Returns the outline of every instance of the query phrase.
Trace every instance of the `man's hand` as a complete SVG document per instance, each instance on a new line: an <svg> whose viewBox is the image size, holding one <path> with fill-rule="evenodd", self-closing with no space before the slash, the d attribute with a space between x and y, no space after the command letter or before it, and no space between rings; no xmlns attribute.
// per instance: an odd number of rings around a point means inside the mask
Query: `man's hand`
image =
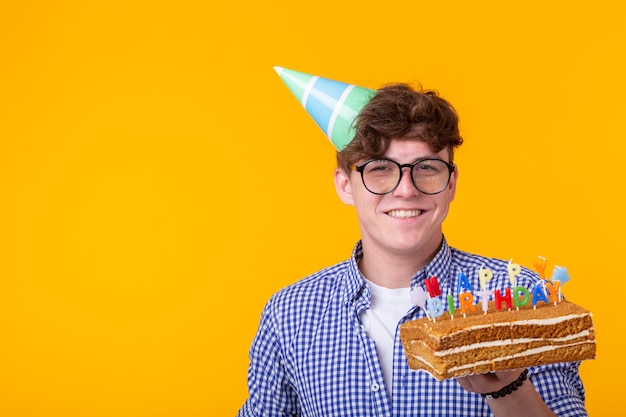
<svg viewBox="0 0 626 417"><path fill-rule="evenodd" d="M519 377L523 370L521 369L517 369L515 370L500 371L494 373L470 375L465 377L457 378L458 383L467 391L479 393L489 393L497 391L510 384Z"/></svg>
<svg viewBox="0 0 626 417"><path fill-rule="evenodd" d="M545 416L557 417L545 404L535 389L531 381L527 380L521 385L515 391L502 397L490 399L488 397L488 402L492 412L497 417L524 417L531 416L536 417ZM484 394L496 392L507 386L517 380L522 375L523 369L517 369L515 370L501 371L493 373L472 375L460 378L457 378L458 383L467 391Z"/></svg>

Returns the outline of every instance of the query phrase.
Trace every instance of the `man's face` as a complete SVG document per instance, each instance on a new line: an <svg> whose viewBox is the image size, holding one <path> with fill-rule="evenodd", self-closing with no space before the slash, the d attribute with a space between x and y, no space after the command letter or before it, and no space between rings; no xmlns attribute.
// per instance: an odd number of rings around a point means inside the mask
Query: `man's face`
<svg viewBox="0 0 626 417"><path fill-rule="evenodd" d="M364 249L369 253L378 253L384 256L415 256L427 258L434 255L438 249L442 238L442 223L448 212L449 204L454 199L457 177L457 169L453 173L448 185L441 193L433 195L424 194L417 190L411 181L409 168L404 168L402 178L396 189L386 195L376 195L370 192L364 186L359 172L351 171L348 175L338 168L335 173L335 181L338 194L343 202L355 207L359 221ZM438 158L449 162L449 150L445 149L438 153L433 153L424 141L393 139L384 157L402 164L408 164L424 158Z"/></svg>

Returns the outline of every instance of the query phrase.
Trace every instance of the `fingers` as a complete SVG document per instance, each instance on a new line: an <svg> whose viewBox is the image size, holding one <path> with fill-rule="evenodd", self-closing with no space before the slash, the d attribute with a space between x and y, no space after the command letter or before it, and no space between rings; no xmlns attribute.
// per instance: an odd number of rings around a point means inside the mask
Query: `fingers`
<svg viewBox="0 0 626 417"><path fill-rule="evenodd" d="M483 393L497 391L503 387L513 382L519 377L523 370L519 369L514 370L500 371L491 373L470 375L461 378L457 378L457 382L466 390L472 392Z"/></svg>

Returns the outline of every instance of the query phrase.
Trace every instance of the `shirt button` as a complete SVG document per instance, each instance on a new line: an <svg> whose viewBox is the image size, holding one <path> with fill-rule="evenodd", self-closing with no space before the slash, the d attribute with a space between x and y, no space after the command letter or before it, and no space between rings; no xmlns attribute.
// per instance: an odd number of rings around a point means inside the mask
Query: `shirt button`
<svg viewBox="0 0 626 417"><path fill-rule="evenodd" d="M380 388L378 384L377 383L373 383L371 386L371 390L374 392L377 392Z"/></svg>

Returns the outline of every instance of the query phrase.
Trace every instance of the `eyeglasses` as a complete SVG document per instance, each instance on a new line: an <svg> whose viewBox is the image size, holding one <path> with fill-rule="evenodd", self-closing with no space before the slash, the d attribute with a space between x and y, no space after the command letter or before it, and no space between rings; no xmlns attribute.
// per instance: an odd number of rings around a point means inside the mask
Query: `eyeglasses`
<svg viewBox="0 0 626 417"><path fill-rule="evenodd" d="M381 195L390 193L397 188L401 180L404 168L410 168L412 183L421 193L431 195L440 193L446 188L455 169L455 165L444 161L440 159L429 158L419 160L411 164L400 164L392 160L386 159L372 159L360 165L353 165L352 168L361 174L363 184L368 191L374 194Z"/></svg>

